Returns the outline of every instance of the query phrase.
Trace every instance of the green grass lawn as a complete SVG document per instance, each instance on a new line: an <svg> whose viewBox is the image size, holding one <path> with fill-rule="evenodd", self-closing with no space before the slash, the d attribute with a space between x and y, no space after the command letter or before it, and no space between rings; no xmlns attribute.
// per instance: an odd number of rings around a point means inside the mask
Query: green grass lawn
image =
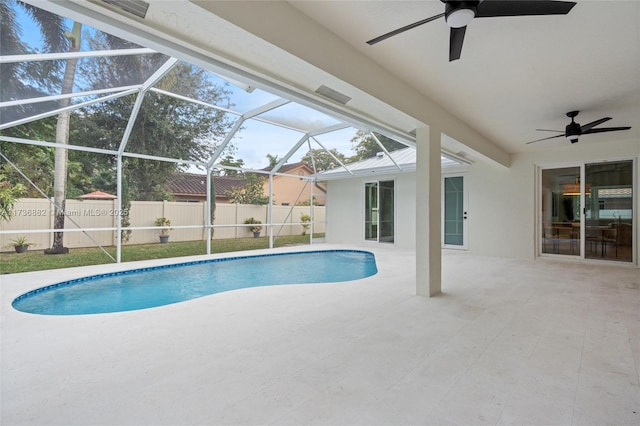
<svg viewBox="0 0 640 426"><path fill-rule="evenodd" d="M101 264L114 263L100 248L76 248L70 250L70 254L58 255L45 255L42 250L30 250L24 254L8 253L0 253L0 273L3 274ZM206 254L206 241L192 241L190 242L172 242L165 244L123 245L122 250L122 261L125 262ZM213 239L211 245L211 253L217 253L261 249L268 248L269 243L268 236L259 238L223 239ZM297 244L309 244L309 236L295 235L276 237L274 247ZM115 259L116 253L115 247L107 247L106 249ZM325 234L315 234L315 238L322 238Z"/></svg>

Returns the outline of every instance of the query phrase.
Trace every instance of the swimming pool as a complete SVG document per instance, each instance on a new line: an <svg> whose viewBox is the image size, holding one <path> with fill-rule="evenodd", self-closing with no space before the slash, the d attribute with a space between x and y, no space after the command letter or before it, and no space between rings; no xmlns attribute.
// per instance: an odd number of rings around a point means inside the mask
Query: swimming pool
<svg viewBox="0 0 640 426"><path fill-rule="evenodd" d="M27 313L51 315L71 315L105 313L136 310L176 303L230 290L252 287L291 284L323 283L349 281L367 277L378 273L374 256L371 252L353 250L325 250L302 252L246 256L204 260L130 270L97 275L66 281L36 289L17 297L12 304L15 309Z"/></svg>

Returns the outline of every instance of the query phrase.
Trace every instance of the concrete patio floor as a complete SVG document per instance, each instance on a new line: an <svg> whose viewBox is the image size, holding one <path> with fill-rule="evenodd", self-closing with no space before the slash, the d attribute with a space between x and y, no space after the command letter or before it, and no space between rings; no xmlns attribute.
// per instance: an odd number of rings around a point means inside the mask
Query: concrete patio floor
<svg viewBox="0 0 640 426"><path fill-rule="evenodd" d="M471 256L462 252L443 253L443 295L433 298L415 297L415 255L380 245L342 248L325 244L287 250L362 248L375 252L379 273L373 277L345 283L264 287L228 292L163 307L123 313L77 316L44 316L21 313L10 307L13 299L27 290L75 277L161 263L155 261L0 276L2 329L0 422L4 425L61 425L324 424L398 425L463 424L640 424L640 269L616 265L543 260L525 261Z"/></svg>

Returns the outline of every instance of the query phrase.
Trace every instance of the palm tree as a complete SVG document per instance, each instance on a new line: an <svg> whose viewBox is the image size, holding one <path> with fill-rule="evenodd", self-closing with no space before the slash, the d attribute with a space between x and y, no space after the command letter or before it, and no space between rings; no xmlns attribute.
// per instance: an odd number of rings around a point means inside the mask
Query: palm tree
<svg viewBox="0 0 640 426"><path fill-rule="evenodd" d="M266 156L269 162L269 163L268 167L271 168L275 167L279 161L278 155L267 154Z"/></svg>
<svg viewBox="0 0 640 426"><path fill-rule="evenodd" d="M21 39L22 28L16 14L16 5L20 6L40 27L41 31L43 48L44 52L59 52L67 49L68 41L65 35L64 20L58 16L24 3L7 0L0 0L0 50L3 55L18 55L32 53ZM0 85L0 99L5 100L22 99L47 95L47 90L58 82L56 76L61 66L61 61L44 61L40 62L18 63L8 63L0 64L0 75L2 75L2 85ZM17 113L3 112L2 121L7 122L30 115L33 105L24 105ZM47 81L41 81L40 75L48 75Z"/></svg>
<svg viewBox="0 0 640 426"><path fill-rule="evenodd" d="M57 147L55 152L54 173L54 203L56 207L56 214L54 224L54 229L59 230L64 229L66 197L67 165L68 161L68 149ZM69 125L71 112L66 111L59 114L56 126L56 143L66 145L69 141ZM62 85L61 94L67 94L72 92L74 83L77 64L78 59L74 58L66 60L65 70ZM65 33L69 41L68 52L75 52L80 51L82 24L74 21L72 33ZM64 232L55 232L52 247L44 253L53 254L68 253L68 248L64 247ZM71 102L70 98L60 100L60 107L64 107L69 106Z"/></svg>
<svg viewBox="0 0 640 426"><path fill-rule="evenodd" d="M28 53L27 47L21 42L20 37L22 30L16 15L15 5L21 7L33 20L39 26L43 41L43 52L79 51L80 47L82 27L80 23L74 23L72 33L66 30L64 18L20 1L0 0L0 12L2 16L2 31L0 31L0 43L3 52L10 54ZM23 98L26 94L33 93L35 87L46 87L50 83L38 81L38 77L30 76L27 67L16 64L2 68L3 78L8 84L3 84L3 100L10 97ZM56 216L54 224L55 230L64 229L64 213L66 198L67 148L56 148L55 157L54 188L54 202L56 206ZM67 59L65 65L64 75L62 83L61 94L71 93L74 84L77 59ZM56 127L56 142L60 144L68 144L69 136L69 126L70 112L65 112L58 116ZM51 249L46 253L64 253L68 252L63 243L64 232L55 232ZM48 64L51 74L55 74L61 67L62 61L55 61ZM70 105L70 99L59 100L59 106L64 107ZM27 73L27 80L31 80L30 84L23 84L21 76Z"/></svg>

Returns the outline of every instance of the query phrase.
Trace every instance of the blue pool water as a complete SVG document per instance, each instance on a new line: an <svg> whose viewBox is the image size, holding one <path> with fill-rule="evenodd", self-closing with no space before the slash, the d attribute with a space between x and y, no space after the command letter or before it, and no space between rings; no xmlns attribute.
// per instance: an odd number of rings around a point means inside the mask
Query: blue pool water
<svg viewBox="0 0 640 426"><path fill-rule="evenodd" d="M351 250L328 250L280 254L260 255L198 261L103 274L63 282L34 290L20 296L13 301L13 307L22 312L51 315L70 315L104 313L136 310L176 303L216 293L250 287L290 284L339 282L367 277L378 273L373 253Z"/></svg>

